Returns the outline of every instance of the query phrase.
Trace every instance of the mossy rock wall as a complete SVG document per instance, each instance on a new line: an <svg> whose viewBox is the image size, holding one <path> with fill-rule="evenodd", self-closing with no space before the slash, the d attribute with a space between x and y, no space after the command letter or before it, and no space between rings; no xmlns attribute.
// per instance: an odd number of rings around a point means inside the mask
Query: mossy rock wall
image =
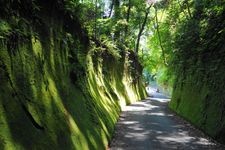
<svg viewBox="0 0 225 150"><path fill-rule="evenodd" d="M78 20L70 18L67 14L56 7L40 1L40 8L38 12L37 20L24 16L20 7L14 11L18 14L7 17L2 16L7 15L5 11L1 17L0 54L0 149L50 149L57 149L100 150L106 148L114 130L114 126L119 116L122 106L144 98L146 95L140 78L136 78L132 73L135 69L130 62L130 56L122 53L117 57L106 51L95 51L87 36L81 26ZM53 12L47 12L49 6L54 7Z"/></svg>
<svg viewBox="0 0 225 150"><path fill-rule="evenodd" d="M225 47L224 43L225 31L224 29L225 25L224 19L225 13L223 10L221 14L213 15L207 21L207 28L202 28L206 30L199 40L200 35L193 36L190 38L196 40L191 42L193 43L183 44L180 50L175 54L176 62L175 68L176 78L173 91L172 98L170 104L170 108L191 122L206 133L219 141L225 144L225 100L224 102L225 94L225 64L224 66L225 58L224 56L225 52ZM187 37L190 35L186 35ZM182 39L183 41L186 39Z"/></svg>

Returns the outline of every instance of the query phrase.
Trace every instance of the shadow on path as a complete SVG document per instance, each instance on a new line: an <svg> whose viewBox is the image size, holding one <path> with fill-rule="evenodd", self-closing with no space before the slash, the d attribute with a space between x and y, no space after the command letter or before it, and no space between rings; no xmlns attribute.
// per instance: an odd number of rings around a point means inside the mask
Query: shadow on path
<svg viewBox="0 0 225 150"><path fill-rule="evenodd" d="M202 133L194 128L189 124L183 121L173 113L168 110L167 106L170 99L162 94L156 92L152 92L150 97L140 102L131 105L126 107L122 113L116 127L115 134L110 146L110 150L159 150L166 149L164 150L173 149L188 149L186 150L194 149L198 150L213 149L225 149L220 145L213 142L207 137Z"/></svg>

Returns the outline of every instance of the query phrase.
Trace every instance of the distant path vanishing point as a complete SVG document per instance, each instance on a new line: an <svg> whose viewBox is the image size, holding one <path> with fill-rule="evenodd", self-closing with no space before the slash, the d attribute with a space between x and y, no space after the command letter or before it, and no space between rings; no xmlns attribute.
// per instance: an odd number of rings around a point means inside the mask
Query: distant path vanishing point
<svg viewBox="0 0 225 150"><path fill-rule="evenodd" d="M185 121L170 111L167 106L169 101L168 97L167 97L160 93L155 92L151 88L151 92L150 94L154 97L149 97L146 99L126 107L122 113L118 122L116 126L114 137L110 145L110 150L168 150L172 149L179 150L192 150L190 149L199 150L204 150L208 149L213 150L220 150L225 149L222 145L216 143L211 140L201 132Z"/></svg>

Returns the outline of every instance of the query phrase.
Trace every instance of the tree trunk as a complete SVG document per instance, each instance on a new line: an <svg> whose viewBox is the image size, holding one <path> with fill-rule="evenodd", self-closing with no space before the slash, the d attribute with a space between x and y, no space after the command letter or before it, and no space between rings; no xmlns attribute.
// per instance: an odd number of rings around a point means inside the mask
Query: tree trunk
<svg viewBox="0 0 225 150"><path fill-rule="evenodd" d="M150 10L150 9L152 5L150 5L146 10L145 17L143 22L140 28L138 35L136 44L135 49L135 53L138 54L139 47L140 43L140 39L144 30L147 20Z"/></svg>
<svg viewBox="0 0 225 150"><path fill-rule="evenodd" d="M120 0L114 0L114 12L115 10L114 17L114 21L116 25L117 22L120 18ZM114 34L114 39L116 40L120 39L120 30L116 29L115 33Z"/></svg>
<svg viewBox="0 0 225 150"><path fill-rule="evenodd" d="M112 0L110 8L110 10L108 18L110 18L111 17L114 5L114 0Z"/></svg>
<svg viewBox="0 0 225 150"><path fill-rule="evenodd" d="M128 31L128 26L130 17L131 3L130 1L132 0L129 0L128 3L128 7L127 14L126 18L127 24L125 28L125 39L127 37Z"/></svg>
<svg viewBox="0 0 225 150"><path fill-rule="evenodd" d="M94 36L96 40L97 38L97 4L98 0L95 0L95 17L94 30Z"/></svg>
<svg viewBox="0 0 225 150"><path fill-rule="evenodd" d="M162 51L163 61L166 66L167 64L165 56L164 48L163 48L160 34L159 29L159 25L157 13L157 7L155 7L155 12L156 26L157 32L160 45Z"/></svg>
<svg viewBox="0 0 225 150"><path fill-rule="evenodd" d="M189 17L192 18L192 14L191 13L189 4L188 0L185 0L185 2L187 6Z"/></svg>

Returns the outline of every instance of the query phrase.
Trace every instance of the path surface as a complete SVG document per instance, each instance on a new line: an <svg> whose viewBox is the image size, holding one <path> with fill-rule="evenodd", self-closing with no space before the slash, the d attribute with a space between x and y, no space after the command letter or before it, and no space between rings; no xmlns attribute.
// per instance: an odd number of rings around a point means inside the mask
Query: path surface
<svg viewBox="0 0 225 150"><path fill-rule="evenodd" d="M204 150L208 149L212 150L217 149L215 150L225 149L221 145L213 142L207 137L188 123L176 116L167 107L169 99L165 96L159 93L154 92L151 88L151 95L154 97L150 97L145 100L136 103L126 107L125 111L122 112L121 116L117 125L114 137L110 145L110 150L168 150L172 149L181 150L189 150L193 149L198 150Z"/></svg>

